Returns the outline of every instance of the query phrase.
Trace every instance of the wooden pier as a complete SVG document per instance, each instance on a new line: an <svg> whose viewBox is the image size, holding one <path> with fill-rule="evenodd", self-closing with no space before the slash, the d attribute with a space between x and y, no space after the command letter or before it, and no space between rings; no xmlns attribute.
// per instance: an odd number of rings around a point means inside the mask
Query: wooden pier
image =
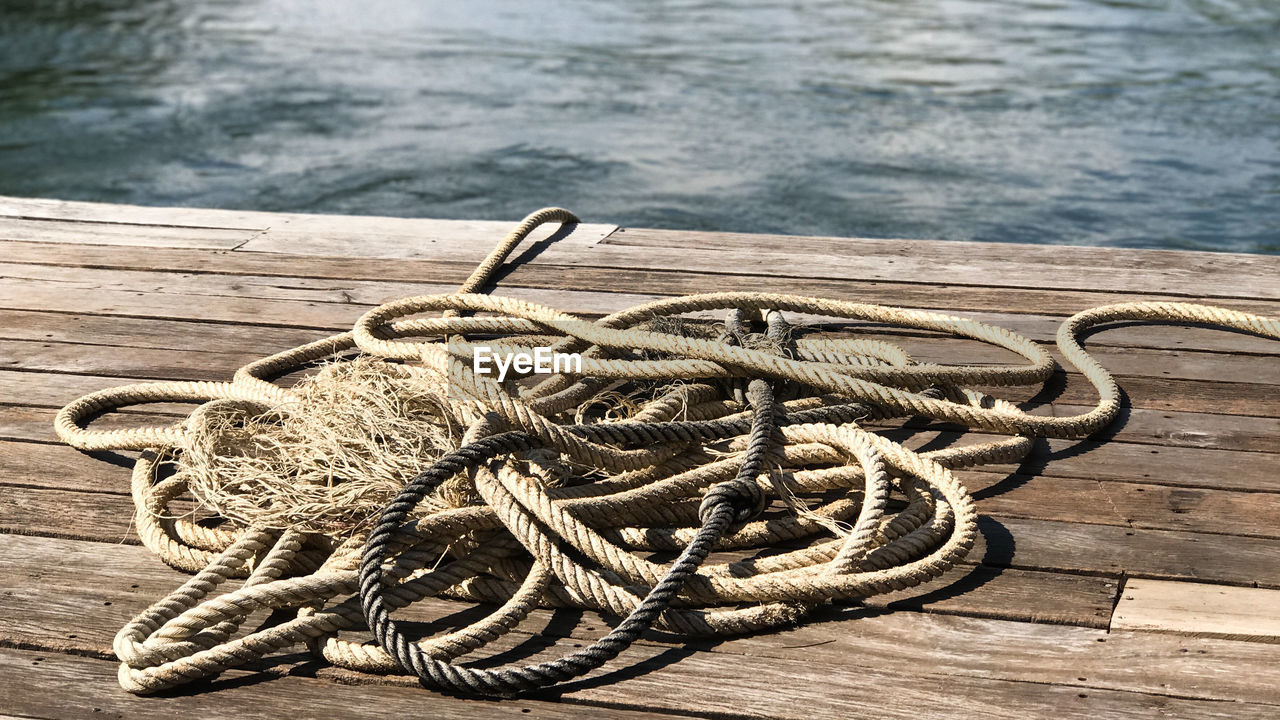
<svg viewBox="0 0 1280 720"><path fill-rule="evenodd" d="M59 443L51 427L55 409L83 393L137 380L224 379L249 360L343 329L377 303L403 296L453 291L512 223L295 215L215 210L164 209L0 197L0 675L0 718L519 717L717 718L1138 717L1280 717L1280 342L1206 328L1137 324L1096 333L1086 345L1117 377L1128 398L1118 427L1087 441L1042 441L1026 462L959 474L979 501L982 537L967 563L931 585L866 603L831 607L798 628L732 640L678 644L647 638L592 678L536 699L495 702L448 698L405 683L367 684L299 653L153 698L137 698L119 689L110 643L118 627L184 579L140 546L132 532L127 463L122 456L88 456ZM646 230L584 223L558 239L525 242L500 273L497 291L592 317L657 297L715 290L764 290L940 310L1002 325L1049 346L1063 317L1092 306L1129 300L1185 300L1280 316L1280 257L1023 245L790 237ZM509 661L564 654L608 630L598 615L547 612L532 617L498 658ZM946 363L1010 362L1015 359L973 342L873 328L922 360ZM1078 374L1062 372L1040 397L1061 414L1076 414L1094 403L1093 389ZM171 416L146 409L114 414L107 422L153 424ZM1036 391L1015 389L1001 396L1028 401Z"/></svg>

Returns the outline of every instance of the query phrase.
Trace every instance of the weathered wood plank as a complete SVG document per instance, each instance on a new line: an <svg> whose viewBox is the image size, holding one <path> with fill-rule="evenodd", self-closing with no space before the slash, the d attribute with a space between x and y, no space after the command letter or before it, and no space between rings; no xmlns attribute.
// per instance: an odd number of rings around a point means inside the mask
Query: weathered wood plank
<svg viewBox="0 0 1280 720"><path fill-rule="evenodd" d="M60 342L93 345L126 346L136 348L156 348L180 351L239 350L263 355L316 340L328 334L324 330L246 325L160 318L143 318L100 315L88 315L28 310L0 310L0 338L16 340Z"/></svg>
<svg viewBox="0 0 1280 720"><path fill-rule="evenodd" d="M1246 643L1164 637L1116 631L1105 635L1090 629L918 613L870 614L855 608L832 608L798 627L764 635L731 639L707 648L711 651L772 658L801 664L814 661L883 668L910 667L929 657L932 671L948 675L989 677L1041 683L1071 684L1183 696L1276 702L1277 692L1260 674L1276 671L1257 667L1280 655L1280 649ZM588 635L575 627L573 637L593 638L603 634L603 627Z"/></svg>
<svg viewBox="0 0 1280 720"><path fill-rule="evenodd" d="M12 440L34 443L62 444L53 428L53 421L56 410L52 408L33 408L20 406L0 405L0 440ZM94 422L93 428L114 429L139 426L172 425L180 422L182 417L159 412L145 413L109 413Z"/></svg>
<svg viewBox="0 0 1280 720"><path fill-rule="evenodd" d="M76 246L92 245L109 246L133 246L147 248L232 249L246 242L259 232L254 230L145 225L119 223L75 222L0 218L0 239L7 241L35 241Z"/></svg>
<svg viewBox="0 0 1280 720"><path fill-rule="evenodd" d="M39 487L12 486L4 488L5 502L0 504L0 533L85 540L98 542L139 544L133 525L133 503L127 495L99 492L85 492L56 490ZM128 492L128 472L121 471L114 480L106 479L105 486Z"/></svg>
<svg viewBox="0 0 1280 720"><path fill-rule="evenodd" d="M85 453L63 445L4 440L0 440L0 485L15 485L39 488L111 493L129 495L128 477L134 457L113 453Z"/></svg>
<svg viewBox="0 0 1280 720"><path fill-rule="evenodd" d="M901 280L909 277L913 282L961 285L990 285L998 277L1001 285L1061 289L1088 289L1114 287L1182 296L1280 299L1280 288L1273 278L1280 273L1280 263L1256 255L1224 259L1210 253L1176 262L1173 254L1157 255L1166 262L1135 263L1103 261L1081 268L1063 267L1057 256L1063 252L1057 247L1048 255L1045 248L1006 245L983 249L988 253L1004 251L983 257L964 248L935 248L931 252L884 257L875 251L899 242L850 239L841 246L805 247L801 240L791 249L692 247L687 243L677 247L636 246L629 244L628 233L616 233L607 242L576 247L562 242L551 244L542 254L545 261L578 266L682 270L692 267L714 269L715 274L778 274L787 276L860 280ZM385 233L366 222L349 235L329 224L312 224L305 229L298 223L272 227L240 248L239 252L288 252L313 255L349 256L372 245L372 254L381 257L422 257L421 246L413 235L401 235L389 226Z"/></svg>
<svg viewBox="0 0 1280 720"><path fill-rule="evenodd" d="M200 296L196 298L165 292L149 293L131 290L96 289L70 286L62 287L45 282L8 279L0 283L0 308L21 310L36 308L47 311L94 315L119 315L144 318L176 318L243 325L278 326L324 330L349 327L362 314L369 309L368 305L344 305L340 303L225 296Z"/></svg>
<svg viewBox="0 0 1280 720"><path fill-rule="evenodd" d="M1268 473L1273 474L1278 462L1274 454L1232 452L1197 448L1165 447L1087 440L1081 441L1049 440L1047 455L1038 449L1020 467L1023 472L1066 477L1159 483L1174 486L1231 489L1247 491L1275 491L1277 485L1264 479ZM1249 483L1237 483L1237 477L1250 477Z"/></svg>
<svg viewBox="0 0 1280 720"><path fill-rule="evenodd" d="M1118 424L1107 430L1108 441L1166 446L1273 453L1280 452L1275 440L1280 434L1280 418L1159 410L1125 407ZM153 373L142 372L136 376L39 373L0 369L0 405L56 408L83 394L131 382L162 380ZM200 323L190 323L197 328L215 328L219 331L199 335L194 343L202 347L239 347L237 340L240 332L249 334L254 330L275 331L271 329ZM1091 408L1080 405L1055 404L1036 412L1051 411L1059 415L1081 414ZM160 411L165 405L137 407L130 411L150 413ZM299 343L319 335L310 331L297 331ZM175 332L172 336L176 344L196 331L189 333ZM200 379L216 378L212 372ZM275 346L268 340L266 347Z"/></svg>
<svg viewBox="0 0 1280 720"><path fill-rule="evenodd" d="M258 213L254 211L177 208L156 208L0 197L0 237L8 224L17 227L25 222L30 231L18 233L12 240L63 242L77 233L61 234L58 221L96 225L120 224L147 227L248 229L252 236L273 246L273 242L310 255L369 256L373 258L419 258L445 251L460 252L466 258L482 258L519 220L449 220L406 218L357 217L350 215L318 215L287 213ZM529 243L539 242L553 236L564 245L591 246L615 230L617 225L580 223L559 234L557 224L545 225L530 234ZM122 232L103 228L104 234ZM242 241L226 247L242 246Z"/></svg>
<svg viewBox="0 0 1280 720"><path fill-rule="evenodd" d="M814 660L832 664L906 669L916 667L922 657L938 657L933 671L964 676L1066 684L1210 698L1231 697L1260 702L1280 702L1280 685L1263 681L1265 674L1280 673L1280 665L1272 662L1280 649L1220 641L1190 641L1128 633L1103 634L1096 630L906 612L886 614L845 606L824 611L796 629L699 646L706 651L768 658L799 663ZM141 606L175 586L183 576L161 565L142 548L95 546L89 543L50 539L0 538L0 547L17 560L12 576L40 589L0 598L11 606L19 622L0 631L8 643L42 644L77 652L107 653L113 631ZM529 621L532 631L593 641L608 629L599 616L588 612L578 622L552 622L552 613L538 610ZM412 617L439 617L450 613L449 603L428 600ZM1247 678L1231 671L1256 666L1261 674Z"/></svg>
<svg viewBox="0 0 1280 720"><path fill-rule="evenodd" d="M171 350L146 347L83 344L42 341L11 340L4 343L4 354L0 356L0 368L58 374L118 375L127 377L184 380L209 380L229 377L242 365L288 347L271 342L267 347L255 348L245 343L231 342L208 345L219 350L193 349ZM1115 373L1128 395L1129 404L1138 408L1210 411L1222 414L1280 415L1280 405L1271 391L1280 383L1280 366L1254 357L1237 363L1225 360L1218 363L1224 374L1234 367L1268 369L1250 376L1259 382L1227 383L1196 375L1212 375L1214 363L1207 361L1175 370L1162 370L1166 365L1157 351L1134 351L1117 356ZM1092 400L1096 391L1077 373L1060 373L1050 382L1050 388L1062 388L1053 399L1079 402ZM989 389L994 394L1017 402L1044 397L1043 386ZM1125 369L1139 374L1130 376Z"/></svg>
<svg viewBox="0 0 1280 720"><path fill-rule="evenodd" d="M1037 519L1150 529L1181 530L1204 533L1280 538L1280 493L1173 487L1163 485L1043 476L1004 475L992 473L962 472L957 476L978 498L977 506L981 512L998 517Z"/></svg>
<svg viewBox="0 0 1280 720"><path fill-rule="evenodd" d="M60 444L53 429L54 410L50 408L31 408L19 406L0 405L0 439L39 443L51 443Z"/></svg>
<svg viewBox="0 0 1280 720"><path fill-rule="evenodd" d="M1276 454L1092 440L1049 440L1039 442L1023 463L993 465L983 468L985 476L975 479L985 488L991 481L992 473L1014 473L1016 478L1002 482L1002 486L1015 485L1031 476L1157 485L1188 489L1181 496L1186 504L1201 491L1280 492ZM0 439L58 443L52 425L55 408L0 405ZM173 424L180 421L186 406L166 404L155 406L138 406L148 412L110 413L95 421L95 427L108 428ZM918 449L930 449L954 444L957 434L914 431L906 445ZM965 437L964 443L978 442L996 437L975 434ZM903 431L890 431L888 436L901 439L908 434Z"/></svg>
<svg viewBox="0 0 1280 720"><path fill-rule="evenodd" d="M0 644L32 646L72 652L110 655L113 634L138 611L177 588L186 578L137 545L117 545L70 539L0 535L0 545L13 560L8 572L14 586L8 594L0 595L0 617L12 618L0 627ZM909 616L920 610L951 615L1002 618L1007 622L1026 621L1106 629L1118 582L1110 579L964 566L927 585L875 599L870 604L878 608L888 605ZM607 626L597 614L587 613L589 621L565 628L559 621L566 612L538 611L525 631L596 639L596 630ZM448 616L470 605L428 598L405 617L424 619ZM858 610L844 603L847 617L875 616L880 610ZM1043 603L1045 596L1054 597L1053 606L1035 608L1044 615L1032 617L1027 610Z"/></svg>
<svg viewBox="0 0 1280 720"><path fill-rule="evenodd" d="M16 370L0 369L0 406L7 405L41 408L57 408L82 395L114 386L136 382L161 379L152 377L130 378L117 375L90 375L34 372ZM148 406L136 406L139 411L146 412Z"/></svg>
<svg viewBox="0 0 1280 720"><path fill-rule="evenodd" d="M979 521L980 539L969 558L991 566L1109 575L1124 573L1130 577L1213 582L1232 585L1280 588L1280 550L1275 539L1039 520L982 516Z"/></svg>
<svg viewBox="0 0 1280 720"><path fill-rule="evenodd" d="M1004 475L996 472L961 472L958 477L976 494L979 511L997 517L1115 525L1126 527L1280 538L1280 493L1192 489L1140 483L1039 476ZM0 485L127 495L129 456L111 453L87 454L54 444L0 441Z"/></svg>
<svg viewBox="0 0 1280 720"><path fill-rule="evenodd" d="M1266 358L1205 355L1196 353L1130 350L1123 352L1098 352L1103 361L1117 366L1111 369L1126 392L1131 405L1146 409L1280 417L1280 397L1270 390L1280 368ZM140 343L142 349L122 353L114 346L71 343L60 345L52 340L10 342L5 356L0 356L0 367L91 374L117 374L147 377L166 376L158 369L167 367L174 379L213 379L219 370L229 375L240 364L290 346L264 338L266 346L256 352L246 341L218 345L236 351L220 355L232 363L230 367L218 367L217 356L192 349L168 358L163 351ZM217 306L230 307L237 311L255 305L264 310L283 303L290 306L292 312L329 319L333 314L346 314L353 322L368 306L314 304L289 301L253 301L234 298L202 299L194 313L203 313ZM1080 406L1095 401L1095 390L1076 373L1059 373L1050 384L1052 401ZM931 350L924 352L920 341L914 347L926 361L934 357L956 361L956 355L936 348L951 346L982 352L974 343L937 337ZM1023 388L998 388L991 392L1014 401L1026 401L1043 395L1040 386ZM162 307L191 306L179 296L164 294L155 296ZM131 358L138 366L131 369L111 367L120 358ZM1224 382L1224 373L1262 382ZM162 313L154 306L140 309L144 313ZM85 293L100 300L111 293ZM1181 364L1182 356L1191 357L1195 362ZM152 357L158 367L149 366ZM319 331L312 338L324 337Z"/></svg>
<svg viewBox="0 0 1280 720"><path fill-rule="evenodd" d="M0 367L33 371L43 374L82 374L99 375L111 372L125 377L180 379L225 379L234 374L236 369L269 353L261 353L231 345L212 346L228 350L168 350L140 347L97 345L32 341L10 340L4 342L4 354L0 359Z"/></svg>
<svg viewBox="0 0 1280 720"><path fill-rule="evenodd" d="M340 256L361 256L367 250L370 256L393 257L416 257L430 244L460 250L474 245L482 258L520 219L482 221L350 216L184 208L165 208L6 197L0 197L0 217L21 219L197 228L248 229L261 239L269 232L282 243L305 245L311 254L327 254L321 249L327 247ZM617 228L613 225L584 223L573 226L569 234L557 242L594 244ZM533 243L551 235L557 226L553 225L537 229L530 239Z"/></svg>
<svg viewBox="0 0 1280 720"><path fill-rule="evenodd" d="M262 672L231 670L216 681L179 692L150 697L137 697L118 688L116 663L100 659L29 650L0 649L0 694L5 698L6 710L30 719L51 720L86 718L158 720L197 717L213 720L277 720L282 717L336 717L375 720L396 716L409 717L429 714L465 720L540 717L563 719L590 717L623 720L643 720L688 716L599 705L586 707L576 704L529 699L507 702L488 702L450 697L425 691L383 686L341 686L311 677L305 656L293 655L278 667Z"/></svg>
<svg viewBox="0 0 1280 720"><path fill-rule="evenodd" d="M1271 258L1230 254L1073 247L1067 252L1057 246L995 244L964 242L938 243L897 239L832 238L761 236L726 233L695 233L625 228L611 236L608 243L619 247L645 247L656 255L673 256L690 249L723 251L741 256L743 250L803 253L807 255L836 254L851 257L912 258L941 255L999 264L1013 257L1030 265L1076 266L1093 269L1111 262L1132 266L1143 265L1153 270L1188 269L1232 275L1256 270L1259 276L1272 275L1280 268ZM306 234L313 249L324 241L332 244L338 256L358 256L373 235L383 242L393 239L403 244L403 252L415 252L414 241L423 236L423 226L435 223L465 223L509 229L510 223L314 215L178 208L159 208L6 197L0 199L0 216L206 227L243 227L265 231L253 247L266 247L277 236L286 240L290 234ZM1094 287L1110 285L1095 278Z"/></svg>
<svg viewBox="0 0 1280 720"><path fill-rule="evenodd" d="M1123 574L1138 577L1219 582L1224 584L1280 587L1280 538L1153 529L1126 525L1088 524L1072 521L983 515L980 521L981 537L968 559L988 566L1112 576ZM126 495L73 491L16 485L5 489L6 501L0 508L0 531L113 542L130 541L132 506ZM117 490L127 488L127 473L120 470Z"/></svg>
<svg viewBox="0 0 1280 720"><path fill-rule="evenodd" d="M855 609L833 608L804 625L771 635L733 639L713 651L776 658L780 661L800 663L815 661L886 668L928 666L932 672L948 676L975 676L1032 682L1127 690L1185 697L1232 699L1275 704L1280 697L1280 687L1270 683L1269 676L1280 671L1271 665L1280 653L1274 646L1216 640L1193 639L1114 631L1106 635L1093 629L919 613L865 614Z"/></svg>
<svg viewBox="0 0 1280 720"><path fill-rule="evenodd" d="M1114 577L1073 575L1054 572L991 567L965 562L940 578L917 587L867 599L862 603L869 608L882 608L1022 622L1104 628L1109 614L1106 604L1115 596L1119 583Z"/></svg>
<svg viewBox="0 0 1280 720"><path fill-rule="evenodd" d="M193 316L181 313L167 316L148 311L154 306L165 306L169 299L152 297L152 293L176 293L238 298L292 299L343 304L371 305L404 296L453 292L457 284L425 274L406 281L383 279L368 280L198 272L140 270L137 266L122 270L91 267L11 264L7 265L8 284L22 283L28 292L26 304L10 303L10 309L100 312L101 303L75 296L78 307L59 297L57 292L92 288L104 293L119 291L136 293L113 298L113 306L127 308L127 314L184 318ZM503 281L499 293L550 305L588 317L616 311L663 296L656 289L613 270L597 281L601 288L591 289L581 268L554 274L558 281L545 286ZM1089 347L1144 347L1276 355L1280 352L1274 340L1214 329L1181 326L1139 325L1092 334ZM967 312L974 319L1006 327L1039 342L1052 342L1063 317L999 311ZM260 319L244 313L236 316L194 317L232 322L269 323L307 327L335 327L350 324L344 319L318 325L284 315ZM846 283L823 295L863 302L868 299ZM891 296L885 299L889 304L940 309L952 314L960 309L953 305L913 304ZM1097 302L1068 307L1072 314ZM1241 308L1274 313L1275 304L1262 308ZM920 334L916 331L880 329L898 334ZM1107 301L1141 299L1134 296L1120 296ZM716 290L735 289L717 281ZM811 322L816 318L796 317L798 321ZM793 288L780 287L778 291L798 292ZM42 305L48 295L53 305ZM233 252L210 255L221 258ZM758 285L740 289L761 290ZM706 286L687 290L706 291Z"/></svg>
<svg viewBox="0 0 1280 720"><path fill-rule="evenodd" d="M530 699L494 702L454 699L425 691L406 679L383 685L336 686L305 676L311 672L296 659L259 673L235 671L186 693L141 699L114 688L114 665L98 659L8 649L0 653L0 688L14 699L12 710L36 718L78 717L89 707L113 717L166 718L198 714L210 718L254 718L303 717L339 701L344 717L367 718L419 714L426 710L458 718L523 716L627 718L654 717L659 713L741 720L752 718L833 720L852 716L915 720L924 712L935 718L1025 718L1052 707L1057 718L1089 720L1098 717L1270 718L1275 705L1195 699L1093 688L899 672L873 668L771 662L716 653L692 653L671 648L637 645L618 664L623 667ZM540 662L573 650L571 641L560 641L526 658ZM371 678L321 670L319 676L357 682Z"/></svg>
<svg viewBox="0 0 1280 720"><path fill-rule="evenodd" d="M1163 411L1123 406L1118 420L1099 435L1108 441L1174 447L1182 447L1274 453L1280 452L1274 440L1280 433L1280 419L1267 417L1224 415L1205 412ZM1084 414L1093 407L1056 403L1032 407L1032 414L1063 417ZM937 423L920 426L923 431L961 431L960 427ZM4 387L3 373L0 371L0 388Z"/></svg>
<svg viewBox="0 0 1280 720"><path fill-rule="evenodd" d="M1177 447L1197 447L1209 449L1234 450L1275 453L1280 451L1275 439L1280 436L1280 419L1255 416L1244 417L1200 412L1163 411L1124 407L1116 423L1106 430L1106 436L1117 441ZM1088 411L1092 407L1055 403L1050 407L1054 414L1061 416L1077 415Z"/></svg>
<svg viewBox="0 0 1280 720"><path fill-rule="evenodd" d="M751 660L749 656L743 656L738 652L731 651L715 653L695 652L686 657L682 657L680 662L682 666L692 664L685 671L690 674L703 678L707 672L707 665L717 666L722 659L740 664L761 665L776 664L777 660L770 660L763 662ZM65 597L65 593L83 587L83 578L69 577L61 579L51 577L40 577L40 582L51 589L55 589L57 597ZM646 643L634 648L628 655L622 666L626 668L625 661L635 662L638 655L640 660L667 652L667 648ZM59 626L59 630L72 629L80 629L84 633L84 622L91 614L81 606L81 610L75 615L68 615L68 621L78 624L63 625ZM535 658L540 660L542 655L553 656L571 650L571 642L558 642ZM601 686L609 693L626 693L626 686L627 680L623 679L621 684L610 684ZM833 673L844 674L845 662L833 662L832 667L822 667L826 673ZM75 643L82 642L79 633L63 633L65 641ZM765 716L778 716L783 710L783 706L779 705L764 713ZM897 675L895 682L901 682L901 676L904 671L910 675L910 671L903 668L892 675ZM597 697L593 696L581 698L586 702L604 700L604 697ZM968 684L970 679L955 679L950 683L959 684ZM690 698L681 698L682 705L674 708L681 710L685 707L684 703L690 702ZM113 606L101 606L103 611L118 612ZM138 573L134 572L121 579L138 579ZM885 674L882 679L877 679L877 682L886 682L892 674ZM1000 684L1002 688L1011 689L1017 686L1010 684ZM581 684L581 688L590 690L593 685L589 684ZM76 634L77 638L65 638L65 634ZM132 591L141 592L142 588L128 588ZM1077 689L1083 686L1075 682L1072 686ZM134 550L134 548L118 548L123 551ZM215 683L212 687L219 688L222 683ZM90 602L96 602L95 596ZM980 684L989 684L980 680ZM130 585L141 585L135 582ZM758 697L754 702L760 702ZM571 687L570 692L576 691ZM808 664L811 668L814 664Z"/></svg>
<svg viewBox="0 0 1280 720"><path fill-rule="evenodd" d="M1129 292L1166 294L1188 298L1249 298L1280 299L1280 285L1274 279L1279 274L1274 261L1265 259L1251 265L1253 272L1200 270L1193 264L1157 269L1106 261L1083 271L1049 262L1038 262L1011 255L1010 260L973 259L960 255L941 255L935 251L926 255L886 258L859 254L857 244L852 243L846 252L828 254L683 248L656 253L654 248L605 243L576 252L554 246L547 251L546 260L569 265L620 269L683 270L690 267L714 268L719 275L758 275L771 273L780 276L872 281L900 281L909 277L912 282L961 286L988 286L993 285L1062 290L1088 290L1104 287L1125 288ZM257 238L244 247L253 246Z"/></svg>
<svg viewBox="0 0 1280 720"><path fill-rule="evenodd" d="M236 249L239 253L286 253L322 257L367 257L389 259L416 259L436 257L451 260L480 260L510 232L515 223L502 221L438 220L293 215L285 222L273 226ZM523 248L546 248L545 252L564 253L580 252L597 244L616 229L616 225L583 223L562 227L553 223L536 228L522 244Z"/></svg>
<svg viewBox="0 0 1280 720"><path fill-rule="evenodd" d="M880 239L855 238L856 255L892 258L928 258L938 255L986 261L1008 262L1013 260L1044 264L1090 272L1101 264L1123 264L1156 270L1198 268L1217 273L1266 273L1280 270L1280 261L1266 255L1196 251L961 241L938 241L894 238ZM693 232L676 230L622 228L609 237L606 244L649 247L661 252L676 252L688 248L750 252L761 250L810 254L849 254L850 238L715 232Z"/></svg>
<svg viewBox="0 0 1280 720"><path fill-rule="evenodd" d="M122 344L132 347L166 347L165 340L186 352L208 351L212 337L233 335L231 329L190 328L192 323L177 324L157 318L154 323L134 318L110 318L98 322L76 315L64 323L58 322L59 314L0 310L0 319L9 316L21 324L1 326L0 336L27 342L39 342L49 355L59 352L54 343L68 343L73 346ZM1118 348L1100 345L1089 348L1094 357L1113 374L1130 377L1153 377L1200 380L1233 380L1261 384L1280 384L1280 366L1273 357L1145 348ZM969 340L938 335L907 336L871 331L858 333L859 337L896 343L918 361L945 364L1009 365L1025 363L1020 357L1001 348ZM288 329L276 334L260 328L236 336L235 345L219 344L219 350L264 355L298 344L323 337L323 333ZM14 360L39 355L13 342L6 349L10 364L26 368ZM347 316L356 304L364 312L374 304L352 301L334 309ZM1049 348L1061 367L1069 366L1053 346ZM136 336L125 335L124 328L134 329ZM127 321L113 328L112 321ZM107 352L89 348L82 352ZM335 323L334 330L346 329Z"/></svg>
<svg viewBox="0 0 1280 720"><path fill-rule="evenodd" d="M1251 492L1280 490L1280 484L1271 479L1280 460L1274 453L1233 452L1192 447L1177 447L1090 440L1041 440L1019 465L1005 464L985 466L988 472L1010 471L1024 477L1034 476L1158 484L1181 487ZM937 442L929 442L938 435L921 433L905 442L908 447L925 450L952 445L950 433ZM998 437L974 434L965 437L964 444ZM888 437L899 439L903 433L887 432Z"/></svg>
<svg viewBox="0 0 1280 720"><path fill-rule="evenodd" d="M160 271L407 282L461 283L474 268L475 260L347 258L315 257L288 254L211 251L79 247L29 242L5 243L2 254L11 262L111 269L145 268ZM1073 291L999 287L954 287L950 285L778 277L774 275L713 276L717 291L767 291L816 296L951 312L979 312L1066 316L1091 306L1130 300L1186 300L1179 296L1139 293L1107 288ZM518 250L519 260L500 269L495 292L511 287L578 290L584 292L646 292L658 295L679 295L706 292L709 276L692 267L681 271L632 269L624 274L612 269L554 265ZM1267 315L1280 315L1280 302L1256 299L1221 298L1213 302L1227 307ZM1211 332L1221 350L1235 349L1234 342L1249 342L1252 337ZM1268 340L1256 340L1241 351L1276 352ZM1194 337L1196 330L1179 330Z"/></svg>
<svg viewBox="0 0 1280 720"><path fill-rule="evenodd" d="M631 662L596 682L588 681L566 686L562 698L592 702L617 702L623 695L653 698L646 706L720 717L727 707L752 718L840 718L847 717L908 718L1037 717L1050 710L1054 717L1077 718L1110 717L1270 717L1276 706L1217 701L1200 701L1161 694L1123 693L1076 684L1066 685L984 680L920 670L920 660L913 669L836 665L811 660L792 663L770 659L665 649L644 644L633 646L621 662ZM534 662L554 658L572 649L570 641L561 641L528 658ZM412 680L391 678L387 681L409 686ZM334 677L352 677L347 673L333 672Z"/></svg>
<svg viewBox="0 0 1280 720"><path fill-rule="evenodd" d="M1173 582L1131 578L1127 583L1112 617L1111 628L1119 630L1130 630L1222 638L1280 644L1280 591L1263 589L1222 586L1200 583Z"/></svg>
<svg viewBox="0 0 1280 720"><path fill-rule="evenodd" d="M15 218L188 227L264 230L280 219L273 213L212 209L170 208L104 203L77 202L52 199L0 196L0 216Z"/></svg>

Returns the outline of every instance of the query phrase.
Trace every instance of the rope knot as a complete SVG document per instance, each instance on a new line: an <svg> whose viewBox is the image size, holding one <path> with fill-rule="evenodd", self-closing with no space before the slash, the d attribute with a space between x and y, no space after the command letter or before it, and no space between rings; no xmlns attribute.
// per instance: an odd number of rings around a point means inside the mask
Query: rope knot
<svg viewBox="0 0 1280 720"><path fill-rule="evenodd" d="M738 478L713 485L706 493L700 505L699 512L700 521L705 525L718 507L723 504L728 504L734 509L733 526L741 526L763 512L766 504L766 494L753 478L749 479Z"/></svg>

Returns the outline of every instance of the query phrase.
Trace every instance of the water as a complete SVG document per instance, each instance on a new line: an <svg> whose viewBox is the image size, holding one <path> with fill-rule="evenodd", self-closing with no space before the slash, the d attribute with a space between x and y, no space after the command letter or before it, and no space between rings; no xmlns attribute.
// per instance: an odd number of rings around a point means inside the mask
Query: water
<svg viewBox="0 0 1280 720"><path fill-rule="evenodd" d="M1280 252L1280 4L1269 0L1184 0L1120 2L1045 0L599 2L254 1L0 2L0 194L162 205L511 220L545 204L564 205L590 221L687 229Z"/></svg>

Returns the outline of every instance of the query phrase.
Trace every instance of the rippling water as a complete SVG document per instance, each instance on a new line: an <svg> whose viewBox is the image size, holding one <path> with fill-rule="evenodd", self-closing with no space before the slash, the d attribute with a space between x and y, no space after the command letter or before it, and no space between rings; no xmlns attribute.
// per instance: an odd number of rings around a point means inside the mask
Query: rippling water
<svg viewBox="0 0 1280 720"><path fill-rule="evenodd" d="M599 2L254 1L0 2L0 193L150 204L420 216L507 219L546 204L565 205L591 221L672 228L1280 252L1280 4L1271 0L1185 0L1118 2L1046 0Z"/></svg>

